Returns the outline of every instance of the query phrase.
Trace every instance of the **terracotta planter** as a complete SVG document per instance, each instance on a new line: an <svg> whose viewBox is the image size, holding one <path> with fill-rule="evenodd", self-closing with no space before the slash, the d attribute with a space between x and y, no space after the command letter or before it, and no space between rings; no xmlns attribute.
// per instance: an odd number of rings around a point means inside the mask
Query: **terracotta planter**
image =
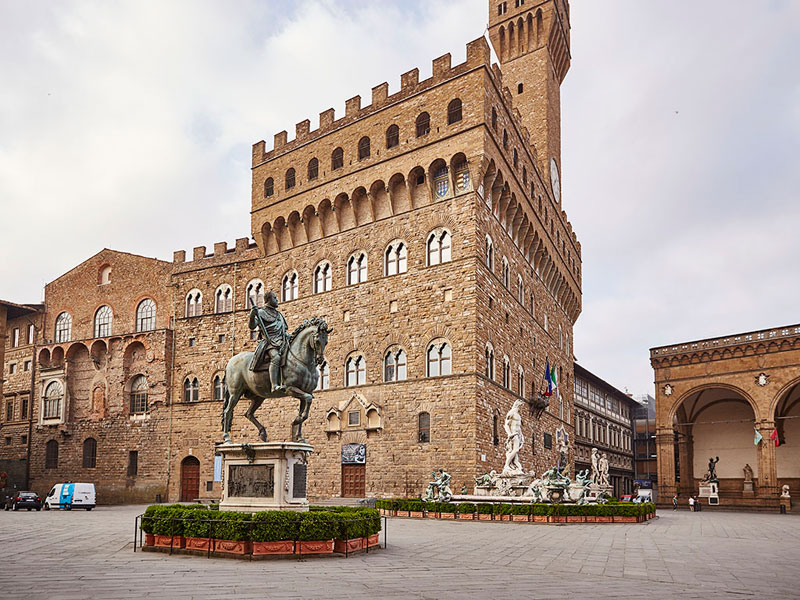
<svg viewBox="0 0 800 600"><path fill-rule="evenodd" d="M511 515L513 519L513 521L518 522L526 522L530 519L528 515L518 515L514 514L516 515Z"/></svg>
<svg viewBox="0 0 800 600"><path fill-rule="evenodd" d="M345 540L334 539L334 552L340 553L353 552L364 548L364 538L355 538L351 539Z"/></svg>
<svg viewBox="0 0 800 600"><path fill-rule="evenodd" d="M612 517L610 516L596 516L595 518L597 523L608 523L612 522Z"/></svg>
<svg viewBox="0 0 800 600"><path fill-rule="evenodd" d="M463 520L474 520L474 514L470 513L460 514L462 513L458 514L458 519Z"/></svg>
<svg viewBox="0 0 800 600"><path fill-rule="evenodd" d="M584 522L585 517L583 516L577 516L573 515L571 516L567 516L567 522Z"/></svg>
<svg viewBox="0 0 800 600"><path fill-rule="evenodd" d="M637 517L635 516L614 516L613 518L614 522L629 523L633 523L637 522Z"/></svg>
<svg viewBox="0 0 800 600"><path fill-rule="evenodd" d="M253 555L288 555L294 553L294 546L295 542L292 540L282 540L284 541L260 542L253 542Z"/></svg>
<svg viewBox="0 0 800 600"><path fill-rule="evenodd" d="M550 522L561 523L566 522L567 517L565 516L551 516L550 518Z"/></svg>
<svg viewBox="0 0 800 600"><path fill-rule="evenodd" d="M249 554L251 542L249 541L238 541L215 539L214 542L214 546L213 550L216 552L240 555Z"/></svg>
<svg viewBox="0 0 800 600"><path fill-rule="evenodd" d="M182 536L177 536L155 535L154 544L156 547L177 548L183 548L185 544L185 538Z"/></svg>
<svg viewBox="0 0 800 600"><path fill-rule="evenodd" d="M154 546L155 544L155 538L154 534L150 533L145 533L144 536L144 545L149 546Z"/></svg>
<svg viewBox="0 0 800 600"><path fill-rule="evenodd" d="M597 518L597 517L593 515L591 516L585 516L584 518L585 522L595 523Z"/></svg>
<svg viewBox="0 0 800 600"><path fill-rule="evenodd" d="M334 539L329 540L313 541L303 541L299 542L299 550L295 553L304 555L309 554L329 554L333 552L334 546Z"/></svg>
<svg viewBox="0 0 800 600"><path fill-rule="evenodd" d="M397 515L395 516L402 517L408 517L409 515L409 511L397 511Z"/></svg>
<svg viewBox="0 0 800 600"><path fill-rule="evenodd" d="M454 519L455 517L454 513L440 513L439 518L442 519Z"/></svg>
<svg viewBox="0 0 800 600"><path fill-rule="evenodd" d="M492 520L492 515L490 514L480 514L479 512L478 516L478 520Z"/></svg>
<svg viewBox="0 0 800 600"><path fill-rule="evenodd" d="M211 541L209 538L205 538L185 537L185 548L188 549L208 551L211 545Z"/></svg>
<svg viewBox="0 0 800 600"><path fill-rule="evenodd" d="M377 532L376 534L370 535L368 538L368 546L371 547L378 546L379 544L379 535Z"/></svg>
<svg viewBox="0 0 800 600"><path fill-rule="evenodd" d="M533 517L533 521L536 522L547 522L548 517L546 516L548 515L534 515Z"/></svg>
<svg viewBox="0 0 800 600"><path fill-rule="evenodd" d="M497 515L499 516L499 520L504 521L511 521L512 519L511 520L512 515L506 514L502 514L504 515Z"/></svg>
<svg viewBox="0 0 800 600"><path fill-rule="evenodd" d="M410 517L415 518L421 518L424 516L423 515L422 511L410 511Z"/></svg>

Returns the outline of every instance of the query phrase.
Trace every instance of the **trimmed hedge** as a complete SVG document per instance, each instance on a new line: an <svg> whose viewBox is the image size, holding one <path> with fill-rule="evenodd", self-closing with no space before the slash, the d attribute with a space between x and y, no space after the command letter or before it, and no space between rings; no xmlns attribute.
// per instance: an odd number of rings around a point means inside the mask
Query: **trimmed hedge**
<svg viewBox="0 0 800 600"><path fill-rule="evenodd" d="M476 505L468 502L458 504L457 509L459 514L474 514L476 511Z"/></svg>
<svg viewBox="0 0 800 600"><path fill-rule="evenodd" d="M244 541L251 540L261 542L290 540L311 541L365 537L378 533L381 529L380 513L375 509L355 507L316 507L308 512L280 511L263 511L255 513L245 513L208 509L202 505L153 505L145 509L140 528L146 533L164 535Z"/></svg>

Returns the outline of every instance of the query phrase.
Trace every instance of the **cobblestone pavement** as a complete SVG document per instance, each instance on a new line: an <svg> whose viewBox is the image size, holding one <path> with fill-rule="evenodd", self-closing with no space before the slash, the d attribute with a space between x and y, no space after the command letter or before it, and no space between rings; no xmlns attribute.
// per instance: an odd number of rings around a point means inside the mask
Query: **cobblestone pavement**
<svg viewBox="0 0 800 600"><path fill-rule="evenodd" d="M389 519L387 549L365 555L252 562L132 552L134 518L144 507L100 507L92 511L0 512L0 588L10 597L58 600L101 598L218 598L231 595L237 598L427 598L433 599L466 598L727 598L760 597L800 598L796 575L800 557L800 515L667 511L647 524L552 525L517 523L453 522Z"/></svg>

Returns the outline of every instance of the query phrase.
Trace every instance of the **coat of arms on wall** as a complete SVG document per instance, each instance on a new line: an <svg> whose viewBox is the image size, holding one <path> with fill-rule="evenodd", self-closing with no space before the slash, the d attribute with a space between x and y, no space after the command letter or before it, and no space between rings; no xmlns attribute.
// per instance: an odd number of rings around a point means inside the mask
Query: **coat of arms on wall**
<svg viewBox="0 0 800 600"><path fill-rule="evenodd" d="M760 386L762 387L766 386L769 382L769 376L762 372L763 373L761 373L755 377L755 383Z"/></svg>

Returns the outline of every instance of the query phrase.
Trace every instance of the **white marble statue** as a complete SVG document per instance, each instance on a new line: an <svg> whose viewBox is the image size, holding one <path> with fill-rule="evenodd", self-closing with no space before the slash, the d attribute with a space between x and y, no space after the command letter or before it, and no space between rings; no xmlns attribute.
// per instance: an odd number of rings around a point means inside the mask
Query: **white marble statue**
<svg viewBox="0 0 800 600"><path fill-rule="evenodd" d="M558 454L557 468L559 473L563 473L567 467L568 463L567 460L569 447L568 442L568 435L563 426L556 431L556 435Z"/></svg>
<svg viewBox="0 0 800 600"><path fill-rule="evenodd" d="M782 488L782 492L781 497L786 498L790 498L790 489L789 485L783 485Z"/></svg>
<svg viewBox="0 0 800 600"><path fill-rule="evenodd" d="M606 453L602 453L598 461L599 479L600 480L596 482L602 487L610 487L609 478L609 466L608 459Z"/></svg>
<svg viewBox="0 0 800 600"><path fill-rule="evenodd" d="M599 461L600 457L599 452L597 448L592 448L591 453L591 465L592 469L591 476L592 481L599 485L600 482L600 478Z"/></svg>
<svg viewBox="0 0 800 600"><path fill-rule="evenodd" d="M744 466L743 470L744 476L744 482L748 483L752 483L754 474L752 467L750 467L749 463Z"/></svg>
<svg viewBox="0 0 800 600"><path fill-rule="evenodd" d="M506 416L504 426L507 437L505 445L506 455L505 465L501 475L506 476L523 475L524 471L518 456L524 442L524 438L522 432L522 418L519 411L525 401L518 398L514 402Z"/></svg>

